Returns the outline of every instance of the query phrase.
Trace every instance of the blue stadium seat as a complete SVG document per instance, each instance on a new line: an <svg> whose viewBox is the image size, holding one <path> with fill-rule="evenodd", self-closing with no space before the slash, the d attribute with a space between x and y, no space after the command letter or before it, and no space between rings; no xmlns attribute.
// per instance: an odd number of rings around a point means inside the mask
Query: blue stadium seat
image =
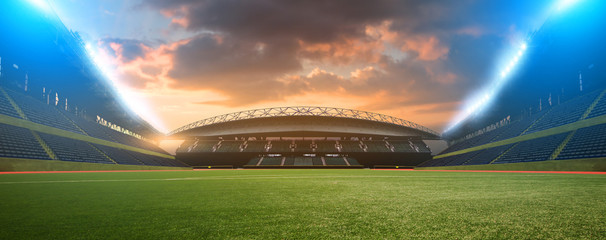
<svg viewBox="0 0 606 240"><path fill-rule="evenodd" d="M44 104L44 103L29 96L19 93L7 89L6 91L19 107L30 121L44 125L53 127L69 131L76 133L82 134L83 132L79 130L75 124L70 120L66 117L53 106Z"/></svg>
<svg viewBox="0 0 606 240"><path fill-rule="evenodd" d="M42 159L49 160L50 158L35 138L31 131L27 129L4 124L0 124L0 157L20 158L35 159Z"/></svg>
<svg viewBox="0 0 606 240"><path fill-rule="evenodd" d="M602 124L594 126L578 129L570 140L558 156L557 159L576 159L589 158L606 157L606 124Z"/></svg>
<svg viewBox="0 0 606 240"><path fill-rule="evenodd" d="M534 125L531 127L527 133L530 133L555 127L563 125L574 122L580 120L583 115L596 98L599 95L600 91L595 91L589 94L574 98L558 106L553 107L549 112Z"/></svg>
<svg viewBox="0 0 606 240"><path fill-rule="evenodd" d="M113 160L117 163L119 164L136 165L143 165L143 163L138 160L130 154L129 154L127 150L124 150L116 148L106 146L102 145L94 144L92 145L102 151Z"/></svg>
<svg viewBox="0 0 606 240"><path fill-rule="evenodd" d="M96 149L90 144L86 142L57 136L43 133L39 133L40 136L46 143L55 154L59 160L67 161L86 162L97 163L114 164L111 160L106 157L97 149Z"/></svg>
<svg viewBox="0 0 606 240"><path fill-rule="evenodd" d="M8 99L0 92L0 114L16 118L21 118L17 112L14 108L10 103Z"/></svg>
<svg viewBox="0 0 606 240"><path fill-rule="evenodd" d="M566 137L568 133L559 134L531 140L520 142L515 145L504 154L501 158L497 159L494 163L511 163L520 162L541 161L548 160L551 155L555 150L563 141Z"/></svg>

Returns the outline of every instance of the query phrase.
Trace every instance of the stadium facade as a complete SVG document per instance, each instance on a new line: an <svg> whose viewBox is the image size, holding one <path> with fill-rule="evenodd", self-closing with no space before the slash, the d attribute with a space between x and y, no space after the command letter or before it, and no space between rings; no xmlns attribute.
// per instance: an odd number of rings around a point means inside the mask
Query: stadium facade
<svg viewBox="0 0 606 240"><path fill-rule="evenodd" d="M440 139L439 133L412 122L397 118L380 114L348 109L321 107L301 106L297 107L288 107L257 109L221 115L191 123L172 132L170 137L187 140L177 149L176 158L189 165L196 167L218 166L251 168L258 167L318 168L337 167L341 168L391 166L413 167L431 158L431 151L423 141Z"/></svg>

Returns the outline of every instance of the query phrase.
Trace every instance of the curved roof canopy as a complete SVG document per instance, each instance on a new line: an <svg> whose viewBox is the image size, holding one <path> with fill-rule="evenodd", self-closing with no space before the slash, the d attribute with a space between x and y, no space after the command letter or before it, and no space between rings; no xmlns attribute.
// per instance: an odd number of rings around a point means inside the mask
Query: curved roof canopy
<svg viewBox="0 0 606 240"><path fill-rule="evenodd" d="M420 136L425 139L440 139L439 133L421 125L403 119L376 113L349 109L325 107L303 106L296 106L292 107L280 107L248 110L216 116L194 122L181 127L169 133L169 136L211 136L234 135L249 135L269 133L292 133L296 132L333 133L339 133L369 135L402 136Z"/></svg>

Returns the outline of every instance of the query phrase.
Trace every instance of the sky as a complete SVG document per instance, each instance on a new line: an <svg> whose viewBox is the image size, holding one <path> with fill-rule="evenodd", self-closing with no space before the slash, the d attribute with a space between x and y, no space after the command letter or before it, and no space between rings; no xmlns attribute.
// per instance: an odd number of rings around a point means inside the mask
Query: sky
<svg viewBox="0 0 606 240"><path fill-rule="evenodd" d="M328 0L324 1L242 0L131 0L50 0L52 6L67 27L79 33L98 57L98 63L131 103L132 108L161 131L169 131L195 121L221 114L256 108L303 105L349 108L380 113L408 120L442 132L468 104L472 96L498 74L506 52L519 47L531 32L540 27L553 0L518 1L504 0L481 1L469 0L448 1L436 0Z"/></svg>

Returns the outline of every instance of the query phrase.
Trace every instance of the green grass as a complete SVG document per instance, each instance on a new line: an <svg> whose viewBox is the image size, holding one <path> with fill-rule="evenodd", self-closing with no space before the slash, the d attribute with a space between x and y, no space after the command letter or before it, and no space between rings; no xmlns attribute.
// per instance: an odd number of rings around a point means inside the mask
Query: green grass
<svg viewBox="0 0 606 240"><path fill-rule="evenodd" d="M339 170L218 170L212 171L103 173L69 173L0 175L0 239L200 239L215 238L238 239L500 239L606 239L606 175L433 172L411 171Z"/></svg>
<svg viewBox="0 0 606 240"><path fill-rule="evenodd" d="M415 167L416 170L482 170L505 171L598 171L602 172L606 171L606 160L605 156L600 158L577 159L571 160L551 160L543 161L523 162L515 163L493 164L469 165L446 166L432 167Z"/></svg>

